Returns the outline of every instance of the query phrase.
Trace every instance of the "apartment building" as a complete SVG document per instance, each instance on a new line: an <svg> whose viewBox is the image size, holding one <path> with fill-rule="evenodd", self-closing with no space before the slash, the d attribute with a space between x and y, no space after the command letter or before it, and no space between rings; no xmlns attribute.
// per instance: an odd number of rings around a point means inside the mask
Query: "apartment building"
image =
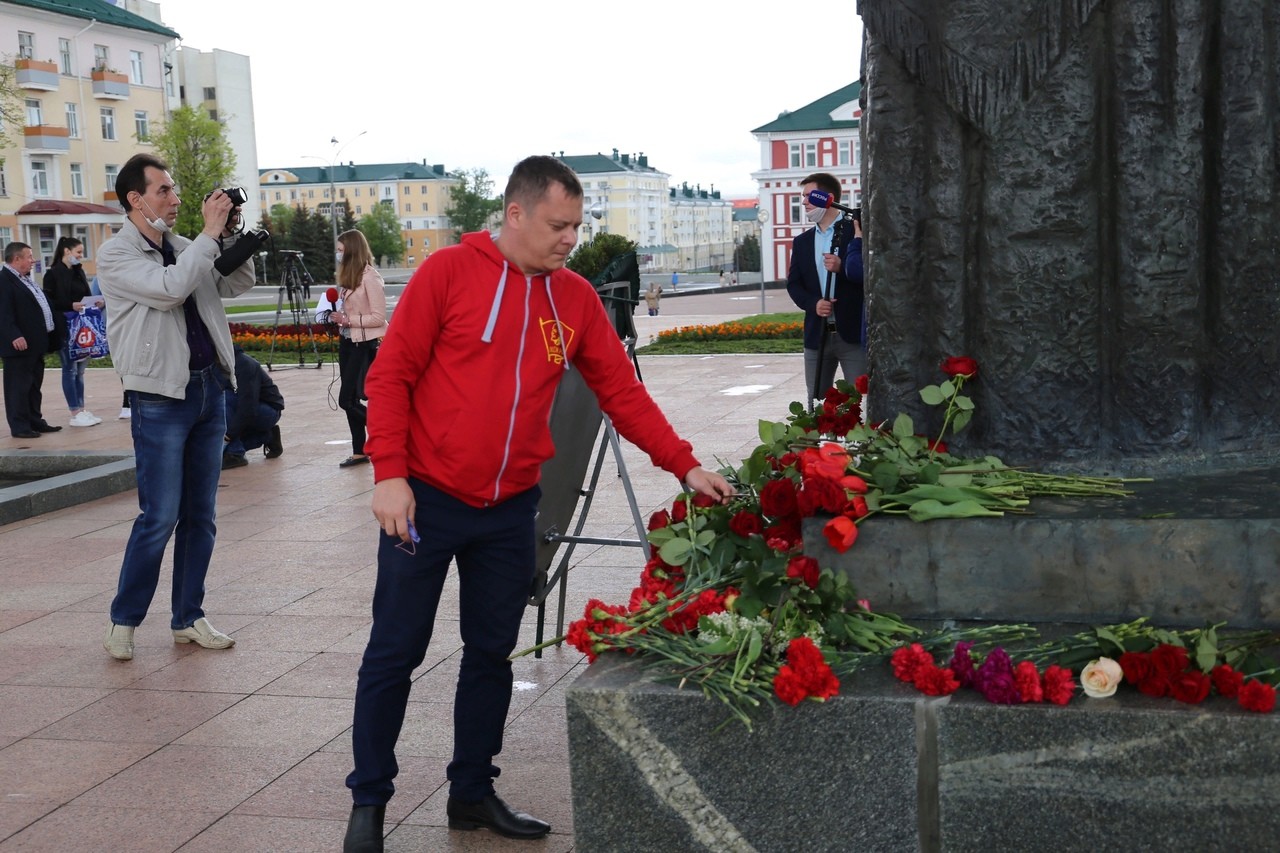
<svg viewBox="0 0 1280 853"><path fill-rule="evenodd" d="M118 230L124 219L113 188L119 168L132 154L149 150L151 133L166 116L165 82L171 69L165 57L178 34L165 26L101 0L8 0L0 3L0 61L11 65L24 120L21 127L2 127L5 137L0 153L0 244L16 240L33 245L41 272L48 267L58 238L73 235L86 243L86 270L92 275L96 248Z"/></svg>
<svg viewBox="0 0 1280 853"><path fill-rule="evenodd" d="M798 110L783 113L776 119L751 131L760 143L761 169L751 174L759 184L760 207L767 216L762 226L763 272L766 280L784 280L790 267L791 240L810 225L805 219L799 186L804 177L816 171L830 172L841 182L843 203L856 207L861 197L860 104L861 83L855 82L814 101Z"/></svg>
<svg viewBox="0 0 1280 853"><path fill-rule="evenodd" d="M297 209L317 210L326 216L333 215L332 204L346 205L356 219L371 212L376 204L394 207L399 218L406 243L406 264L413 267L431 251L453 243L452 225L447 215L450 204L449 189L459 184L459 179L447 172L443 164L428 165L424 160L420 163L357 164L350 162L333 166L275 168L260 170L258 200L262 210L268 212L277 204ZM336 213L341 224L342 212L340 208Z"/></svg>

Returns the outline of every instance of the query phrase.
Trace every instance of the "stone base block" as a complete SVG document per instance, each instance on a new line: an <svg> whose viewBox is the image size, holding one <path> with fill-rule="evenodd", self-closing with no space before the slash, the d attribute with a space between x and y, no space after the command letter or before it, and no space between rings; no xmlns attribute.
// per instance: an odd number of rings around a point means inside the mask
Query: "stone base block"
<svg viewBox="0 0 1280 853"><path fill-rule="evenodd" d="M1280 833L1280 790L1273 760L1280 751L1280 715L1250 714L1215 696L1203 706L1187 706L1130 693L1099 701L1078 696L1069 706L995 706L969 692L933 700L894 680L886 667L846 680L841 695L825 703L765 709L752 732L726 719L725 710L696 691L653 683L632 659L605 656L566 690L576 847L579 853L614 851L968 851L1049 849L1062 851L1133 850L1273 850Z"/></svg>

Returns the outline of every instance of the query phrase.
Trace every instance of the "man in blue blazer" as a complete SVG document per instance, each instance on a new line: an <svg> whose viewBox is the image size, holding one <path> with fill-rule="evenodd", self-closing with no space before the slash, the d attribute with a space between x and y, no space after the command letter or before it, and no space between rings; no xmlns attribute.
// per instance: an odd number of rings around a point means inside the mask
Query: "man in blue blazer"
<svg viewBox="0 0 1280 853"><path fill-rule="evenodd" d="M819 172L806 177L800 187L806 218L816 226L794 238L787 283L788 291L794 303L804 311L804 352L807 395L814 399L821 398L834 383L836 364L840 364L845 380L852 383L867 370L863 336L863 282L859 263L854 278L847 277L844 260L854 254L861 256L861 229L854 219L851 233L837 234L837 229L849 227L838 209L815 207L808 199L810 191L820 190L829 194L834 202L840 202L841 189L838 179L828 173ZM827 333L830 317L834 317L834 329ZM833 243L839 246L839 254L832 251ZM821 376L817 375L821 361Z"/></svg>
<svg viewBox="0 0 1280 853"><path fill-rule="evenodd" d="M49 425L41 413L45 354L56 346L55 322L51 308L41 289L30 276L35 261L31 247L21 242L12 242L4 247L4 266L0 270L0 352L4 365L3 385L6 416L11 433L16 438L36 438L42 433L59 431L62 427Z"/></svg>

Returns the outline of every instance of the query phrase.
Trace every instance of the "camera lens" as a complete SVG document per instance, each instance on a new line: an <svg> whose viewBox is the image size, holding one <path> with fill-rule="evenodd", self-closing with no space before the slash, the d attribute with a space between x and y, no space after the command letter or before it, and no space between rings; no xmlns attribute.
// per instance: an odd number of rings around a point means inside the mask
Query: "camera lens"
<svg viewBox="0 0 1280 853"><path fill-rule="evenodd" d="M247 201L247 195L245 191L242 187L229 187L222 190L231 201L233 205L240 206L244 205Z"/></svg>

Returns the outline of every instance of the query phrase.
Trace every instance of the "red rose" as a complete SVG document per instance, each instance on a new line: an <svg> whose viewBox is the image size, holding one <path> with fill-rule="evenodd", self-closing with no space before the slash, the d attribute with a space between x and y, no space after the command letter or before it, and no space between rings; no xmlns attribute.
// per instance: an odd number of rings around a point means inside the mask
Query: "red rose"
<svg viewBox="0 0 1280 853"><path fill-rule="evenodd" d="M1150 675L1152 668L1149 653L1123 652L1118 661L1124 674L1126 682L1133 684L1139 684Z"/></svg>
<svg viewBox="0 0 1280 853"><path fill-rule="evenodd" d="M794 515L797 511L797 500L795 484L789 479L783 478L769 481L760 491L760 507L763 514L770 517L777 518Z"/></svg>
<svg viewBox="0 0 1280 853"><path fill-rule="evenodd" d="M653 531L668 526L671 522L671 517L666 509L655 512L651 516L648 523L648 530Z"/></svg>
<svg viewBox="0 0 1280 853"><path fill-rule="evenodd" d="M948 357L942 362L941 367L942 371L952 377L959 376L963 376L970 378L977 374L978 368L977 361L970 357Z"/></svg>
<svg viewBox="0 0 1280 853"><path fill-rule="evenodd" d="M1244 681L1243 674L1234 670L1230 665L1223 664L1214 668L1212 672L1212 679L1214 687L1218 694L1227 698L1236 698Z"/></svg>
<svg viewBox="0 0 1280 853"><path fill-rule="evenodd" d="M948 453L948 446L945 442L933 439L927 439L927 443L928 449L936 453Z"/></svg>
<svg viewBox="0 0 1280 853"><path fill-rule="evenodd" d="M673 522L678 523L685 521L688 513L688 506L685 500L681 497L676 499L672 507L671 516Z"/></svg>
<svg viewBox="0 0 1280 853"><path fill-rule="evenodd" d="M1190 669L1174 677L1171 683L1171 694L1175 700L1190 704L1199 704L1207 697L1210 691L1211 683L1210 677L1195 669Z"/></svg>
<svg viewBox="0 0 1280 853"><path fill-rule="evenodd" d="M823 533L829 545L839 553L845 553L855 542L858 535L858 528L854 521L843 514L828 521L823 528Z"/></svg>
<svg viewBox="0 0 1280 853"><path fill-rule="evenodd" d="M800 578L810 589L816 589L820 575L820 568L817 560L811 557L801 555L791 558L786 569L786 575L790 578Z"/></svg>
<svg viewBox="0 0 1280 853"><path fill-rule="evenodd" d="M854 382L855 389L860 395L865 396L867 395L869 386L869 379L868 375L864 374L856 378Z"/></svg>
<svg viewBox="0 0 1280 853"><path fill-rule="evenodd" d="M815 514L818 509L831 514L839 513L846 503L846 492L836 481L819 477L806 477L798 497L798 507L801 515L807 517Z"/></svg>
<svg viewBox="0 0 1280 853"><path fill-rule="evenodd" d="M1057 705L1066 705L1072 698L1076 686L1071 670L1053 664L1044 671L1042 679L1043 698Z"/></svg>
<svg viewBox="0 0 1280 853"><path fill-rule="evenodd" d="M762 533L763 529L763 523L761 517L756 513L744 510L738 512L730 519L729 526L732 532L744 538Z"/></svg>
<svg viewBox="0 0 1280 853"><path fill-rule="evenodd" d="M1183 647L1170 644L1160 644L1151 653L1151 659L1152 669L1157 673L1171 679L1186 670L1189 664L1188 651Z"/></svg>
<svg viewBox="0 0 1280 853"><path fill-rule="evenodd" d="M833 387L828 390L824 398L824 408L830 406L833 412L838 407L848 402L851 396Z"/></svg>
<svg viewBox="0 0 1280 853"><path fill-rule="evenodd" d="M1240 706L1247 710L1262 713L1269 713L1274 709L1276 702L1276 689L1270 685L1256 679L1252 679L1245 682L1239 691L1238 700Z"/></svg>
<svg viewBox="0 0 1280 853"><path fill-rule="evenodd" d="M703 493L695 493L692 499L693 505L699 508L707 508L716 505L719 500Z"/></svg>
<svg viewBox="0 0 1280 853"><path fill-rule="evenodd" d="M1171 681L1169 677L1153 671L1137 684L1139 691L1148 696L1159 698L1169 695L1171 688Z"/></svg>

